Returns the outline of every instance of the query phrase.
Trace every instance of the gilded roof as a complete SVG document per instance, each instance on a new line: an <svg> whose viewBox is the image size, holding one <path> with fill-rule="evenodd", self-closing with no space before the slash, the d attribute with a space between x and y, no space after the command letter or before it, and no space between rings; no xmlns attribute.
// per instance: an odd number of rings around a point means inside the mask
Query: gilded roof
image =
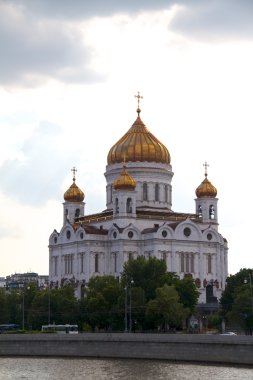
<svg viewBox="0 0 253 380"><path fill-rule="evenodd" d="M84 199L84 194L76 184L74 179L73 178L73 182L69 189L64 193L64 200L67 202L82 202Z"/></svg>
<svg viewBox="0 0 253 380"><path fill-rule="evenodd" d="M136 120L132 126L120 140L113 145L108 154L107 161L109 165L122 162L125 160L127 162L153 162L170 163L170 156L169 152L165 146L147 129L145 125L142 121L140 117L140 110L138 107L137 111L138 115Z"/></svg>
<svg viewBox="0 0 253 380"><path fill-rule="evenodd" d="M136 181L130 176L126 170L126 168L125 163L124 163L122 172L118 178L114 183L113 181L113 186L115 190L134 190L136 186Z"/></svg>
<svg viewBox="0 0 253 380"><path fill-rule="evenodd" d="M208 197L216 197L217 193L217 190L207 178L207 174L205 174L205 178L195 191L197 198Z"/></svg>

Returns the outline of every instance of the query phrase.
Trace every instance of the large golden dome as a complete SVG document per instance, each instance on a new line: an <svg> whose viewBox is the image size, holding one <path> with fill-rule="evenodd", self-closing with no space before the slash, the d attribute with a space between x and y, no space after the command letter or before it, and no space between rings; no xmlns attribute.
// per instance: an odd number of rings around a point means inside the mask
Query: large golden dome
<svg viewBox="0 0 253 380"><path fill-rule="evenodd" d="M127 173L125 164L124 162L123 170L119 177L118 178L114 183L113 181L113 186L115 190L134 190L136 186L136 181Z"/></svg>
<svg viewBox="0 0 253 380"><path fill-rule="evenodd" d="M82 202L84 199L84 194L80 188L76 185L75 180L75 172L78 170L74 168L72 170L74 174L73 177L73 182L72 184L69 188L64 194L64 200L67 202Z"/></svg>
<svg viewBox="0 0 253 380"><path fill-rule="evenodd" d="M128 131L117 143L113 145L108 154L107 161L109 165L122 162L125 160L127 162L153 162L170 163L170 155L167 149L153 134L149 132L145 125L142 121L140 117L140 110L138 107L137 111L138 115L136 120L132 126Z"/></svg>
<svg viewBox="0 0 253 380"><path fill-rule="evenodd" d="M212 197L212 198L216 197L217 194L217 190L207 178L207 173L205 173L205 178L195 191L197 198L208 197Z"/></svg>

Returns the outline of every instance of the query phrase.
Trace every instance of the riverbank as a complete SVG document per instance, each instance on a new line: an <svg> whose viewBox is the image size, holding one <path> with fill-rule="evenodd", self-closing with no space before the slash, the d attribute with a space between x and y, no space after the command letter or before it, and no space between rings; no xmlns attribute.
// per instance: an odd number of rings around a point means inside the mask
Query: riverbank
<svg viewBox="0 0 253 380"><path fill-rule="evenodd" d="M188 334L185 335L151 334L106 333L85 333L77 335L37 334L0 334L0 356L45 356L82 357L105 358L152 359L214 363L253 365L253 336L247 336L194 335Z"/></svg>

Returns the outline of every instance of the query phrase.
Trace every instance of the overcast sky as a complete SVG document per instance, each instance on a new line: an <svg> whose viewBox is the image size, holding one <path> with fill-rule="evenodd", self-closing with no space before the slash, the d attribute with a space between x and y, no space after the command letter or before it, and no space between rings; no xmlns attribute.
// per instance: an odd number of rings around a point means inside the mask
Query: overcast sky
<svg viewBox="0 0 253 380"><path fill-rule="evenodd" d="M209 162L208 177L218 191L220 232L229 242L229 273L235 273L244 267L253 267L250 244L252 207L250 182L251 168L251 146L253 83L253 2L249 0L127 0L92 0L0 0L0 182L0 277L17 272L35 271L41 274L48 274L48 238L52 231L61 229L63 195L72 182L71 167L77 166L77 184L85 192L86 214L105 210L105 171L107 154L111 146L130 128L136 117L137 102L134 96L139 90L144 98L141 102L141 118L153 134L166 145L171 155L173 172L173 210L179 212L195 212L195 190L204 178L204 161Z"/></svg>

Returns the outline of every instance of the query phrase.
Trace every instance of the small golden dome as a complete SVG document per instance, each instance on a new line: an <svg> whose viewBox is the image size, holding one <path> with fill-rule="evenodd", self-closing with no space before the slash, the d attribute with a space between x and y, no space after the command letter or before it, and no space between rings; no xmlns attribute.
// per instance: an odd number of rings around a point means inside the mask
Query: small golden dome
<svg viewBox="0 0 253 380"><path fill-rule="evenodd" d="M82 202L84 199L84 194L80 188L76 185L75 180L75 172L78 170L74 168L70 170L72 170L74 174L73 177L73 182L71 186L69 188L64 194L64 200L67 202Z"/></svg>
<svg viewBox="0 0 253 380"><path fill-rule="evenodd" d="M113 186L115 190L134 190L136 186L136 181L127 173L125 163L124 161L123 170L123 171L115 182L113 182Z"/></svg>
<svg viewBox="0 0 253 380"><path fill-rule="evenodd" d="M205 168L205 178L202 182L198 187L195 192L197 198L208 197L212 197L212 198L216 197L217 193L217 190L207 178L207 168L208 164L206 163L204 164Z"/></svg>
<svg viewBox="0 0 253 380"><path fill-rule="evenodd" d="M140 111L139 106L137 110L138 115L136 120L132 126L128 131L117 143L113 145L108 154L107 161L109 165L122 162L125 156L126 162L151 162L170 163L170 155L167 149L153 134L149 132L145 125L142 121L140 117Z"/></svg>

